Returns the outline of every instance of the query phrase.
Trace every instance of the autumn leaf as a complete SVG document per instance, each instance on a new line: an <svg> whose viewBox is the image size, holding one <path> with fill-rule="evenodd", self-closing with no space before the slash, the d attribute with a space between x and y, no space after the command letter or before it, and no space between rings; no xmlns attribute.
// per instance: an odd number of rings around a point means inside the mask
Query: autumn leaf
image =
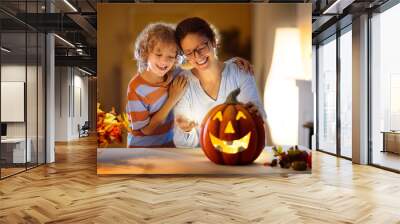
<svg viewBox="0 0 400 224"><path fill-rule="evenodd" d="M123 131L130 131L128 117L126 113L118 114L116 112L115 107L112 107L111 111L107 113L102 110L100 103L97 103L97 126L96 128L98 136L98 143L99 147L106 147L110 144L114 142L122 142L122 137Z"/></svg>

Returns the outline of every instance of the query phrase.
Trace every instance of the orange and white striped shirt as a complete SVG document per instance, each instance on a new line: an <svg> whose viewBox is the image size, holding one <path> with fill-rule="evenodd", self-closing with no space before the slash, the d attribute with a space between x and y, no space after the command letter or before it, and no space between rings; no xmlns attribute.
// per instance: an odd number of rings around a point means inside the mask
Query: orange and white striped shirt
<svg viewBox="0 0 400 224"><path fill-rule="evenodd" d="M127 93L127 99L126 112L127 112L132 132L128 134L128 147L157 147L169 145L172 145L173 133L173 114L171 110L167 117L152 135L146 135L140 131L141 129L148 125L153 114L160 110L168 98L168 87L171 82L172 74L168 74L167 80L159 85L151 84L141 77L142 76L138 74L133 77L129 83Z"/></svg>

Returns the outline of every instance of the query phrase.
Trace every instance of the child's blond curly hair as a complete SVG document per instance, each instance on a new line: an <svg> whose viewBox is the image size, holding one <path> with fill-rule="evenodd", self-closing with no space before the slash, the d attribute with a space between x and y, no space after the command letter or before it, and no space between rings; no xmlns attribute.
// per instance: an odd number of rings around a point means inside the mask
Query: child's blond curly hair
<svg viewBox="0 0 400 224"><path fill-rule="evenodd" d="M135 42L134 56L137 61L138 68L139 72L143 72L147 67L147 62L149 53L153 50L157 42L172 44L176 45L175 36L175 27L173 24L169 24L160 22L147 25L144 29L138 36Z"/></svg>

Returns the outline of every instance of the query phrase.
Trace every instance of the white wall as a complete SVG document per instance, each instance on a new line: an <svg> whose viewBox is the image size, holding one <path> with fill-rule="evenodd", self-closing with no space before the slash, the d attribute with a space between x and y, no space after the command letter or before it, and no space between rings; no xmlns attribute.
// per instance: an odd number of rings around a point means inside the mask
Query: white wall
<svg viewBox="0 0 400 224"><path fill-rule="evenodd" d="M55 124L56 126L55 141L67 141L79 138L78 128L78 124L83 125L88 119L88 78L75 68L69 67L56 67L56 76L55 107ZM81 107L81 114L80 111L80 105Z"/></svg>
<svg viewBox="0 0 400 224"><path fill-rule="evenodd" d="M298 133L298 143L296 144L302 145L308 147L311 145L309 138L310 133L310 129L304 127L303 125L307 122L313 122L314 118L314 111L313 104L314 104L313 100L312 83L310 80L296 80L296 86L298 89L298 105L299 109L298 114L298 121L297 126L298 130L297 135Z"/></svg>
<svg viewBox="0 0 400 224"><path fill-rule="evenodd" d="M78 123L81 127L88 119L88 79L87 77L83 77L79 75L75 75L77 70L75 70L74 81L73 86L74 84L74 90L73 92L74 96L72 96L74 100L74 106L72 116L71 125L72 129L70 134L71 134L73 138L77 138L79 134L77 129Z"/></svg>
<svg viewBox="0 0 400 224"><path fill-rule="evenodd" d="M68 123L69 111L68 112L69 105L68 101L69 99L68 93L69 83L68 67L56 67L55 70L55 141L68 141Z"/></svg>

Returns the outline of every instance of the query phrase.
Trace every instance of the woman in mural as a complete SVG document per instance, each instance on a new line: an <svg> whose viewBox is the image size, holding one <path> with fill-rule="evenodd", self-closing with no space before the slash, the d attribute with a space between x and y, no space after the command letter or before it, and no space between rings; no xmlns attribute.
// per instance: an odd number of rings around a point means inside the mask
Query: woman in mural
<svg viewBox="0 0 400 224"><path fill-rule="evenodd" d="M186 90L181 99L174 108L175 121L174 134L174 144L178 147L197 147L199 144L199 127L203 119L209 110L215 106L224 103L230 92L238 88L241 90L238 100L243 103L247 103L248 108L251 113L257 113L265 120L266 116L258 94L254 76L245 71L239 69L232 60L221 62L217 57L216 49L218 45L216 34L206 21L198 17L194 17L183 20L177 25L175 34L177 43L185 58L192 68L185 73L187 80L187 85Z"/></svg>
<svg viewBox="0 0 400 224"><path fill-rule="evenodd" d="M126 109L131 129L128 135L128 147L168 147L172 146L173 126L173 114L171 111L184 92L187 82L185 76L177 75L182 70L174 68L178 61L178 47L175 40L175 30L173 24L162 23L161 22L148 24L145 28L138 36L135 43L135 58L138 63L138 72L134 75L129 83L127 91L127 104ZM248 62L240 58L233 58L232 63L245 71L249 71L251 66Z"/></svg>

